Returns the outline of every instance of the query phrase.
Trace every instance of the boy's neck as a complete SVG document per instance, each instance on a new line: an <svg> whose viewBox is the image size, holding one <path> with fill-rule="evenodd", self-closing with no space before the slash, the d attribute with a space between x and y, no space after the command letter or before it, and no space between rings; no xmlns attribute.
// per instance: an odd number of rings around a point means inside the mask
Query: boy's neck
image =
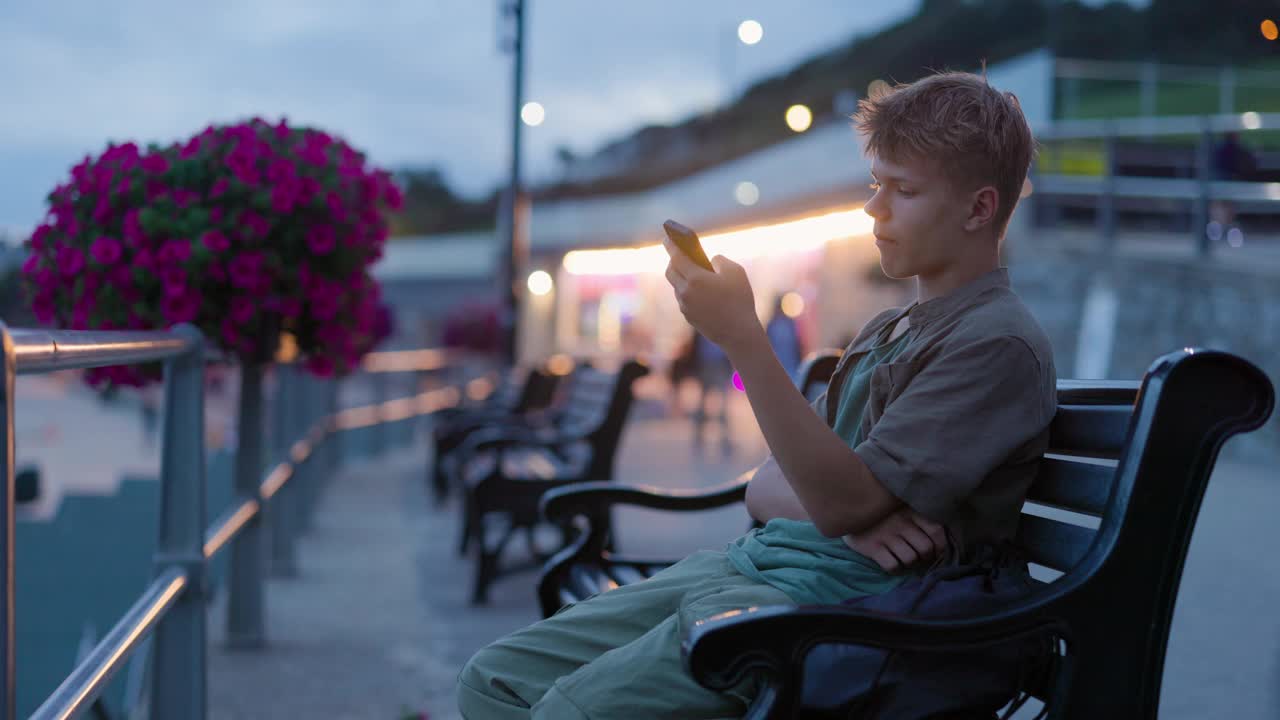
<svg viewBox="0 0 1280 720"><path fill-rule="evenodd" d="M920 304L936 298L944 296L963 287L1000 267L998 250L989 254L975 255L946 267L937 272L917 275L917 299Z"/></svg>

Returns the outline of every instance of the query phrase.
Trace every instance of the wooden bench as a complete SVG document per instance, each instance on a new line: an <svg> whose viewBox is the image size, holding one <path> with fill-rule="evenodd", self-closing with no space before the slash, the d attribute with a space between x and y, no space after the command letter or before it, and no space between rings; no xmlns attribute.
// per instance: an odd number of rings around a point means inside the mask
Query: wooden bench
<svg viewBox="0 0 1280 720"><path fill-rule="evenodd" d="M703 686L727 689L749 671L762 672L766 683L747 718L843 717L842 708L807 704L801 692L803 678L825 687L839 687L842 679L805 660L815 646L835 643L921 650L979 646L1021 634L1051 632L1058 640L1057 670L1032 692L1048 706L1050 718L1156 718L1167 638L1183 565L1205 488L1222 444L1231 436L1261 427L1274 407L1274 388L1258 367L1230 353L1187 349L1156 359L1141 382L1060 380L1050 447L1021 516L1017 539L1042 580L1033 594L998 614L955 621L893 619L842 606L760 607L697 623L683 642L687 668ZM545 565L539 588L544 613L594 593L648 577L671 561L630 558L608 551L607 531L590 525L608 506L627 505L669 510L701 510L742 499L748 477L702 494L649 488L590 485L550 492L542 503L546 516L560 522L572 520L586 530Z"/></svg>
<svg viewBox="0 0 1280 720"><path fill-rule="evenodd" d="M486 428L508 425L529 426L536 423L532 414L545 408L551 402L560 377L541 368L517 366L504 372L498 387L478 405L444 409L432 415L433 460L428 469L437 506L443 504L448 497L450 469L452 464L450 456L474 433Z"/></svg>
<svg viewBox="0 0 1280 720"><path fill-rule="evenodd" d="M632 404L634 381L648 373L646 365L634 359L624 362L615 373L587 367L573 373L562 410L553 426L542 428L499 427L495 432L480 432L459 447L458 480L464 492L463 525L459 548L464 552L473 545L477 560L472 602L479 605L487 601L487 587L500 572L525 569L521 566L500 568L499 561L502 551L517 531L525 531L535 568L551 553L538 550L534 538L534 527L542 522L538 502L544 492L573 483L613 481L615 454ZM566 542L570 534L562 531L561 536Z"/></svg>

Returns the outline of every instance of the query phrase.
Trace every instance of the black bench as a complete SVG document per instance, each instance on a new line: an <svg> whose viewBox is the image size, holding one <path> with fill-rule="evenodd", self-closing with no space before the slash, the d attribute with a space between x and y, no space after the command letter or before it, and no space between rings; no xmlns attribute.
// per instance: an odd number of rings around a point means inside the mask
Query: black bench
<svg viewBox="0 0 1280 720"><path fill-rule="evenodd" d="M432 415L433 451L434 462L429 466L429 474L437 505L443 504L448 497L450 469L453 463L451 456L474 433L483 429L506 425L535 426L538 422L535 413L549 406L557 386L560 376L538 367L515 366L503 373L498 387L477 405L442 409Z"/></svg>
<svg viewBox="0 0 1280 720"><path fill-rule="evenodd" d="M472 602L479 605L487 601L487 587L498 574L526 568L520 565L501 569L498 562L503 550L516 532L524 530L535 568L553 551L540 551L534 539L534 528L542 522L538 501L544 492L569 484L593 481L612 482L617 447L632 404L634 382L648 373L647 367L635 359L624 362L615 373L584 367L572 373L562 408L553 426L538 428L505 427L473 434L458 450L458 481L464 492L463 521L459 549L464 552L474 545L476 568ZM571 535L566 526L561 528L562 546Z"/></svg>
<svg viewBox="0 0 1280 720"><path fill-rule="evenodd" d="M1051 427L1051 445L1024 509L1016 541L1048 578L1033 594L998 614L957 621L925 621L872 615L842 606L760 607L699 623L684 640L686 664L698 682L712 689L727 689L749 671L763 672L767 685L746 716L750 718L843 717L842 709L811 707L801 695L802 679L837 688L841 681L805 659L816 645L838 643L921 650L978 646L1024 633L1050 632L1058 639L1057 671L1032 692L1049 707L1049 718L1155 718L1169 629L1185 556L1203 495L1220 448L1233 435L1261 427L1274 407L1274 389L1265 375L1252 364L1229 353L1188 349L1163 356L1154 362L1141 382L1059 380L1057 413ZM640 580L667 566L670 561L627 558L608 551L607 531L590 525L606 508L621 504L669 510L705 509L742 499L748 477L706 493L674 492L645 488L592 485L552 492L542 501L545 515L559 522L573 521L587 530L545 565L539 588L544 613L599 591ZM1062 510L1093 521L1082 524L1048 516Z"/></svg>

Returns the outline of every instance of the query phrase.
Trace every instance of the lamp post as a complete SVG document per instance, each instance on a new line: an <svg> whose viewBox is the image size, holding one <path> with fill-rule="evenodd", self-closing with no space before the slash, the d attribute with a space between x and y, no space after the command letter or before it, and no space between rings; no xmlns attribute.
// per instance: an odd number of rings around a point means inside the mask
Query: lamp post
<svg viewBox="0 0 1280 720"><path fill-rule="evenodd" d="M503 304L502 311L502 358L509 365L514 364L518 353L518 324L522 295L520 279L528 258L528 200L521 188L521 155L523 88L525 0L502 0L501 11L510 23L510 34L502 48L513 55L513 102L511 116L511 150L509 186L501 203L499 227L503 229L505 263L501 274Z"/></svg>

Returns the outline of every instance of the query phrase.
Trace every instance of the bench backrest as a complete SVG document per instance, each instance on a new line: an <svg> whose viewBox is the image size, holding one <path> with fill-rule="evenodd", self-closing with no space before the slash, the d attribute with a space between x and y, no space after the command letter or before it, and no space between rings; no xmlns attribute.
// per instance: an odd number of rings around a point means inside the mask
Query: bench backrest
<svg viewBox="0 0 1280 720"><path fill-rule="evenodd" d="M1070 682L1070 717L1155 717L1170 625L1183 565L1198 512L1218 451L1229 436L1259 428L1274 409L1274 387L1256 366L1230 353L1188 349L1157 358L1140 382L1092 380L1058 380L1058 409L1051 425L1049 446L1022 513L1016 539L1033 564L1049 570L1042 592L1042 616L1067 644L1066 670L1057 673L1055 684L1036 693L1056 708L1064 707Z"/></svg>
<svg viewBox="0 0 1280 720"><path fill-rule="evenodd" d="M647 366L631 358L615 371L604 371L591 367L579 367L565 382L569 383L562 408L556 422L561 432L585 437L591 445L591 463L586 476L593 480L607 480L612 478L614 459L621 434L633 402L633 387L635 380L649 373Z"/></svg>

